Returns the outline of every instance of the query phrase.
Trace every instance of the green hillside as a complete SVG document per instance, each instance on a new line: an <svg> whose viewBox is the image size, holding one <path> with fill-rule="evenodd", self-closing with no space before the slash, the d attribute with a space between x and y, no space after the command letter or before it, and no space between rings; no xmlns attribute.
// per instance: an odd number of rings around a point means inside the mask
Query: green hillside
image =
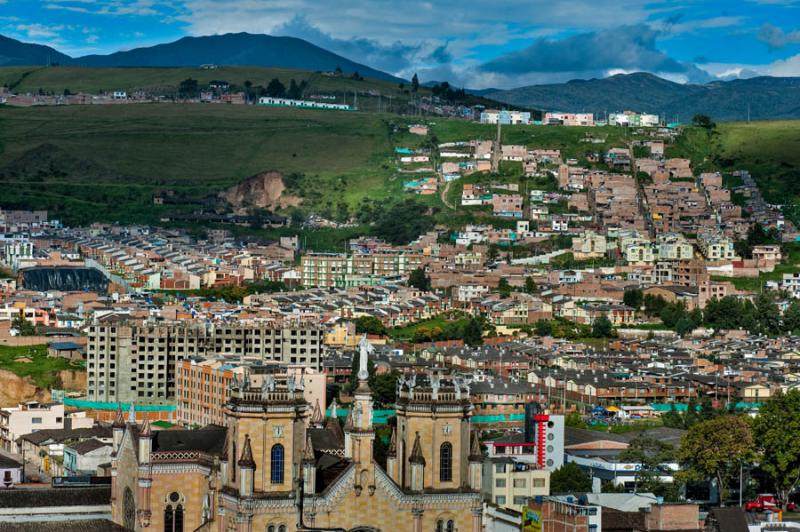
<svg viewBox="0 0 800 532"><path fill-rule="evenodd" d="M278 78L287 88L293 78L298 83L304 81L308 84L305 94L306 98L316 94L334 95L337 102L353 104L354 93L358 93L358 107L363 110L377 110L379 103L378 92L382 95L380 103L382 109L387 111L389 104L395 109L404 108L408 100L415 96L394 82L371 79L354 80L348 77L330 77L317 72L275 68L251 67L220 67L216 69L186 68L91 68L58 66L54 67L10 67L0 68L0 85L11 87L16 93L35 93L41 91L54 94L62 94L66 91L97 94L117 90L124 90L130 93L141 91L171 96L176 94L181 81L189 78L197 80L201 88L214 80L224 80L232 85L233 90L244 90L245 82L249 81L255 86L267 86L272 79ZM418 95L430 95L430 89L421 87Z"/></svg>
<svg viewBox="0 0 800 532"><path fill-rule="evenodd" d="M221 80L231 84L231 91L245 91L246 82L251 82L253 94L257 95L258 87L267 87L270 81L277 78L287 89L292 79L298 84L306 82L303 98L316 99L320 96L326 97L323 101L356 105L361 111L396 112L401 113L408 112L410 102L432 94L432 88L420 86L417 92L412 92L409 84L369 78L353 79L350 75L332 76L313 71L249 66L223 66L213 69L204 69L197 67L169 68L97 68L69 66L16 66L12 67L0 67L0 86L9 87L14 93L42 93L60 95L66 92L98 94L122 89L130 94L140 91L153 95L176 97L181 81L191 79L197 80L201 89L207 87L210 81ZM497 103L480 96L465 94L462 101L468 105L479 104L496 108Z"/></svg>
<svg viewBox="0 0 800 532"><path fill-rule="evenodd" d="M188 197L201 198L263 171L278 170L286 174L300 172L316 191L336 190L336 197L316 198L319 203L349 198L354 202L362 196L385 197L387 189L391 152L385 118L377 114L264 107L187 104L144 104L140 105L19 108L0 108L0 185L4 189L2 204L46 207L69 223L85 223L93 220L156 221L160 213L174 208L152 205L152 193L168 188Z"/></svg>
<svg viewBox="0 0 800 532"><path fill-rule="evenodd" d="M781 204L796 203L800 200L800 121L766 121L746 123L742 122L718 124L716 130L710 132L697 128L688 128L675 147L668 150L667 155L690 157L699 169L728 171L743 169L752 173L767 201Z"/></svg>

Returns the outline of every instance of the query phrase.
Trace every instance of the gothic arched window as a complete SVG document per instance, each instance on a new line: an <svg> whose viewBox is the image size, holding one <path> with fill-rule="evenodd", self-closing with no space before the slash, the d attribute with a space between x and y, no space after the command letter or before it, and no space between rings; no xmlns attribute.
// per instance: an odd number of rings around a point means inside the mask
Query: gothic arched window
<svg viewBox="0 0 800 532"><path fill-rule="evenodd" d="M123 523L126 529L133 530L135 529L135 519L136 511L134 497L132 491L129 487L126 487L124 492L123 501Z"/></svg>
<svg viewBox="0 0 800 532"><path fill-rule="evenodd" d="M164 513L164 532L183 532L184 514L183 498L178 492L172 492L167 498Z"/></svg>
<svg viewBox="0 0 800 532"><path fill-rule="evenodd" d="M440 447L439 467L440 479L441 482L447 482L452 481L452 475L453 471L452 466L453 455L452 444L445 442Z"/></svg>
<svg viewBox="0 0 800 532"><path fill-rule="evenodd" d="M284 481L284 447L280 444L274 444L271 450L271 484L282 484Z"/></svg>

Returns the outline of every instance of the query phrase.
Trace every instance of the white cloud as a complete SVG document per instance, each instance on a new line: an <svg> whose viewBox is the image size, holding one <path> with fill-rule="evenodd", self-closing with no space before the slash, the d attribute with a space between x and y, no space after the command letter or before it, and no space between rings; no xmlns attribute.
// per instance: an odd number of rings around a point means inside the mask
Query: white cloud
<svg viewBox="0 0 800 532"><path fill-rule="evenodd" d="M798 54L785 59L776 61L766 66L764 70L767 75L786 77L800 76L800 54Z"/></svg>
<svg viewBox="0 0 800 532"><path fill-rule="evenodd" d="M61 31L63 31L65 27L63 24L59 25L52 25L48 26L42 24L35 23L31 24L19 24L16 26L16 30L25 34L29 38L51 38L58 37Z"/></svg>

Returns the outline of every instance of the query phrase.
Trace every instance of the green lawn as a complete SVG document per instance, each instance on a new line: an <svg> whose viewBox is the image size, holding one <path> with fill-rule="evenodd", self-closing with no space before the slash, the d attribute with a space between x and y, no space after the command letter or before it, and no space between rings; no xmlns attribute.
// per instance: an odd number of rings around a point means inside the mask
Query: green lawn
<svg viewBox="0 0 800 532"><path fill-rule="evenodd" d="M416 323L403 327L399 327L393 328L388 331L390 337L397 340L402 339L409 339L413 338L414 334L418 329L422 328L430 330L436 328L444 330L447 326L452 326L465 325L469 318L461 316L450 319L446 315L441 315L434 318Z"/></svg>
<svg viewBox="0 0 800 532"><path fill-rule="evenodd" d="M20 347L0 346L0 369L8 370L21 377L30 377L34 384L40 388L49 389L57 382L57 373L63 370L73 370L84 371L85 368L82 363L74 363L62 358L48 358L46 345ZM17 361L22 358L29 358L31 362Z"/></svg>

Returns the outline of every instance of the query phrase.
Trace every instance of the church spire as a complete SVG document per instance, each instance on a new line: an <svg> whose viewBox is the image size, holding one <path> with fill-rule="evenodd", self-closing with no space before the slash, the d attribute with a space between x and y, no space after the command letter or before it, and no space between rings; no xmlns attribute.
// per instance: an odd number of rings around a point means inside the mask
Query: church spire
<svg viewBox="0 0 800 532"><path fill-rule="evenodd" d="M255 469L256 465L253 457L249 435L246 434L241 457L238 462L239 467L246 468Z"/></svg>
<svg viewBox="0 0 800 532"><path fill-rule="evenodd" d="M152 435L152 430L151 425L148 418L145 418L145 420L139 433L140 437L151 437Z"/></svg>
<svg viewBox="0 0 800 532"><path fill-rule="evenodd" d="M387 456L396 457L397 451L397 437L395 428L392 428L391 436L389 446L387 452Z"/></svg>
<svg viewBox="0 0 800 532"><path fill-rule="evenodd" d="M113 423L112 428L123 428L125 425L124 415L123 414L120 403L118 403L117 407L116 416Z"/></svg>
<svg viewBox="0 0 800 532"><path fill-rule="evenodd" d="M317 398L311 418L311 424L316 427L321 427L324 422L324 417L323 417L319 401Z"/></svg>
<svg viewBox="0 0 800 532"><path fill-rule="evenodd" d="M409 457L409 461L413 464L418 464L425 465L425 459L423 455L422 450L421 442L419 432L416 432L415 440L412 449L412 451Z"/></svg>
<svg viewBox="0 0 800 532"><path fill-rule="evenodd" d="M315 456L313 446L311 439L310 434L306 435L305 447L303 453L303 461L306 462L313 463L315 460Z"/></svg>
<svg viewBox="0 0 800 532"><path fill-rule="evenodd" d="M483 462L483 454L481 450L480 443L477 433L473 431L471 435L471 441L470 452L468 458L469 461L479 462Z"/></svg>

